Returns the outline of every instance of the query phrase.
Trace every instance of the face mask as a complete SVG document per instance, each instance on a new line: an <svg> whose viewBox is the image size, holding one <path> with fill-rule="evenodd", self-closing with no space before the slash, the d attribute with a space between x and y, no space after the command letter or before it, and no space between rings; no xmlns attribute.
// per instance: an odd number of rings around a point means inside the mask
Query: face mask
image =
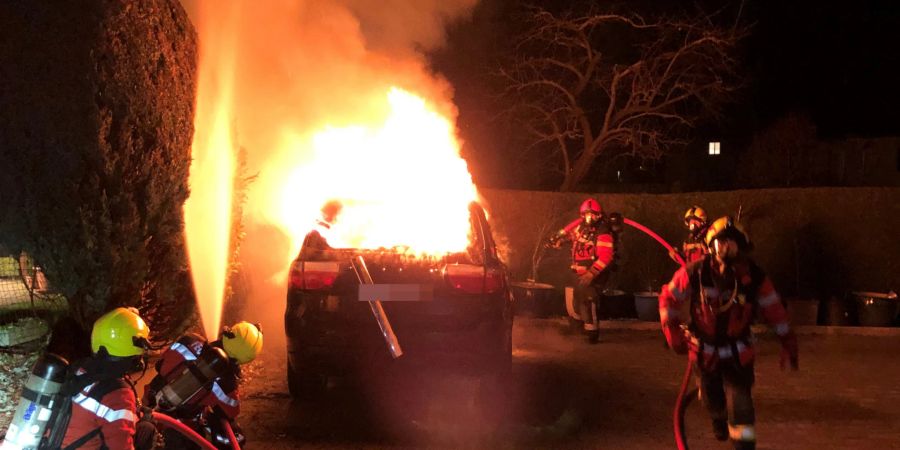
<svg viewBox="0 0 900 450"><path fill-rule="evenodd" d="M132 373L144 371L148 357L144 354L130 357L119 357L109 356L105 351L105 347L96 355L100 357L95 361L102 372L116 376L121 376Z"/></svg>
<svg viewBox="0 0 900 450"><path fill-rule="evenodd" d="M720 262L724 263L728 263L734 260L737 255L737 245L734 241L725 239L715 239L713 242L713 247L712 249L713 253Z"/></svg>

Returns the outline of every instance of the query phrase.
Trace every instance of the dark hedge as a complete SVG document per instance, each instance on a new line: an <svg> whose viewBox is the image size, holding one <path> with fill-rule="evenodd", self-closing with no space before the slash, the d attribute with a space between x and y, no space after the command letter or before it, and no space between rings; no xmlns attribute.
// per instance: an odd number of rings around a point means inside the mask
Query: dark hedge
<svg viewBox="0 0 900 450"><path fill-rule="evenodd" d="M194 307L183 240L182 205L187 197L196 77L196 33L178 0L87 0L78 2L13 0L0 2L0 244L12 252L27 250L44 268L55 288L67 296L75 318L85 326L105 310L118 305L139 305L158 333L179 327Z"/></svg>

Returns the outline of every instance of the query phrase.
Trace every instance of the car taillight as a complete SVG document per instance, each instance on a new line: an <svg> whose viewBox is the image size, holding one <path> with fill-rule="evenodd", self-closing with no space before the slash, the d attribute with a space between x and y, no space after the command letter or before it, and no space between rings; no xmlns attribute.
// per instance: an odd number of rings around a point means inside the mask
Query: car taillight
<svg viewBox="0 0 900 450"><path fill-rule="evenodd" d="M340 271L340 264L336 262L308 262L296 261L292 264L289 281L290 287L295 289L310 290L326 289L332 287Z"/></svg>
<svg viewBox="0 0 900 450"><path fill-rule="evenodd" d="M452 287L470 294L493 293L499 291L503 286L504 280L502 272L491 268L486 269L482 266L465 264L448 264L444 270L447 280Z"/></svg>

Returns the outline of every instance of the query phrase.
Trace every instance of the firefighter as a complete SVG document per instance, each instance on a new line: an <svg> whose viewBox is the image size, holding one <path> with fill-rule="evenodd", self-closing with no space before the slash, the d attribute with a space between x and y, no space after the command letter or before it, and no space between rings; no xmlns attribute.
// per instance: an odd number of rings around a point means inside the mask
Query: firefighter
<svg viewBox="0 0 900 450"><path fill-rule="evenodd" d="M689 263L703 258L707 253L707 247L705 243L705 236L708 229L707 215L705 211L702 207L694 205L685 212L684 217L684 224L688 231L688 235L683 243L680 256L684 259L685 263ZM671 254L672 259L677 261L674 254Z"/></svg>
<svg viewBox="0 0 900 450"><path fill-rule="evenodd" d="M313 260L318 259L324 255L327 251L332 249L328 239L331 233L331 230L343 208L342 202L336 200L330 200L325 203L321 209L321 217L317 219L314 227L305 237L301 249L301 258L305 260Z"/></svg>
<svg viewBox="0 0 900 450"><path fill-rule="evenodd" d="M750 326L757 310L776 333L782 344L781 363L782 370L789 364L795 371L798 367L798 349L797 338L789 326L787 313L771 281L749 257L750 244L748 236L736 226L729 216L717 220L709 227L705 239L709 254L679 269L669 283L662 288L659 305L662 328L669 346L681 355L688 352L700 377L701 393L711 418L714 435L719 440L731 439L735 449L755 449L755 415L751 392L754 381L754 339ZM691 321L685 332L679 312L680 306L687 301ZM726 392L730 403L726 412Z"/></svg>
<svg viewBox="0 0 900 450"><path fill-rule="evenodd" d="M202 434L206 434L217 447L230 449L230 443L221 425L222 418L228 421L241 446L245 440L236 421L240 408L239 386L240 378L240 366L253 361L262 349L263 337L260 326L243 321L224 329L220 340L209 342L197 334L188 334L180 338L165 351L156 366L157 374L145 390L144 403L168 414ZM166 432L166 442L180 440L180 436Z"/></svg>
<svg viewBox="0 0 900 450"><path fill-rule="evenodd" d="M550 245L558 249L563 241L572 241L572 263L571 268L575 276L574 299L578 313L582 320L584 330L590 343L598 343L599 337L597 306L598 300L607 282L613 265L615 253L615 240L612 221L604 216L601 206L597 200L589 198L582 203L579 211L581 217L573 221L559 231L551 240Z"/></svg>
<svg viewBox="0 0 900 450"><path fill-rule="evenodd" d="M148 418L139 420L134 386L128 375L144 370L146 352L149 348L149 329L135 308L117 308L102 316L94 323L90 338L93 356L74 365L74 379L69 381L69 386L75 386L68 424L62 443L62 448L99 449L103 448L118 449L150 448L155 441L155 429ZM135 445L136 428L140 431L144 445Z"/></svg>

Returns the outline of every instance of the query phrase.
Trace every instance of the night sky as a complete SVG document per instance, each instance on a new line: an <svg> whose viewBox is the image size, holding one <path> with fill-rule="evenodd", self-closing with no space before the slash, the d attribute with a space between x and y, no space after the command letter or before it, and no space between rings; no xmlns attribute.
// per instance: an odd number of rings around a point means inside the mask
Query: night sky
<svg viewBox="0 0 900 450"><path fill-rule="evenodd" d="M705 11L720 11L724 21L740 15L742 23L753 24L752 34L744 41L744 59L749 83L722 123L708 125L726 135L745 140L780 117L791 112L807 113L815 122L820 138L900 136L900 120L895 110L900 102L900 3L888 1L836 1L828 2L805 0L777 1L725 1L708 0L669 2L635 0L626 2L593 2L602 6L649 14L701 7ZM477 7L471 20L454 26L450 31L448 47L431 56L435 70L447 77L455 87L457 103L460 109L459 126L469 149L502 148L507 141L488 125L497 112L491 109L490 72L496 70L500 57L509 52L509 45L518 25L516 18L525 3L512 0L484 0ZM487 184L508 185L498 173L500 151L478 151L474 171ZM542 7L557 11L571 9L577 2L543 0ZM670 11L660 11L661 5Z"/></svg>
<svg viewBox="0 0 900 450"><path fill-rule="evenodd" d="M749 42L748 61L756 81L753 87L754 107L765 121L790 110L805 110L811 114L822 136L862 135L867 136L900 135L900 123L896 111L900 98L900 48L900 4L893 2L860 1L820 2L802 0L786 2L764 2L752 12L756 17L757 26Z"/></svg>

